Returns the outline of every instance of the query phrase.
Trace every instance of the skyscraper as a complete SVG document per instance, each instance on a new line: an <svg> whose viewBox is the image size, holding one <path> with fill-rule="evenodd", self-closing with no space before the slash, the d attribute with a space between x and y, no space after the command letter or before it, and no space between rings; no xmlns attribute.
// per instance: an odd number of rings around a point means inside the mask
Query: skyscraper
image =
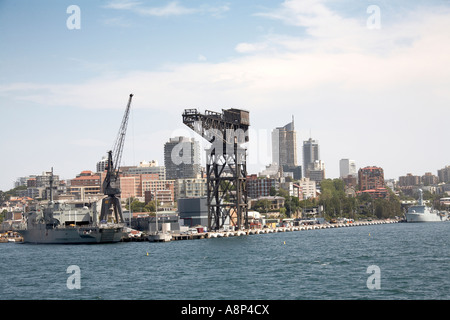
<svg viewBox="0 0 450 320"><path fill-rule="evenodd" d="M357 172L355 160L345 159L341 159L340 162L340 177L342 178L346 178L350 175L356 178L358 174Z"/></svg>
<svg viewBox="0 0 450 320"><path fill-rule="evenodd" d="M282 167L283 171L288 172L292 172L294 176L294 179L301 179L301 168L298 164L297 159L297 152L296 133L294 125L294 117L291 122L282 127L278 127L272 131L272 163Z"/></svg>
<svg viewBox="0 0 450 320"><path fill-rule="evenodd" d="M296 132L294 126L294 118L292 121L283 127L278 127L272 131L272 161L277 164L281 166L286 165L293 166L297 166L297 155Z"/></svg>
<svg viewBox="0 0 450 320"><path fill-rule="evenodd" d="M304 176L309 178L309 171L312 170L317 170L317 165L315 165L316 161L320 160L319 146L318 141L314 140L311 139L313 138L309 138L309 140L303 142L303 162ZM323 163L321 163L321 168L323 168Z"/></svg>
<svg viewBox="0 0 450 320"><path fill-rule="evenodd" d="M199 144L193 137L192 139L185 137L174 137L164 144L164 163L166 170L166 179L169 180L175 179L196 178L200 175L200 163Z"/></svg>

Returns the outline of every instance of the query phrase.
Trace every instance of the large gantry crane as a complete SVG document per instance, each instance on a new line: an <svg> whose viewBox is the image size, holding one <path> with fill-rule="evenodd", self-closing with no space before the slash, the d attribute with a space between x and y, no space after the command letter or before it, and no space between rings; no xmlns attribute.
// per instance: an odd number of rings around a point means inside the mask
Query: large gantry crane
<svg viewBox="0 0 450 320"><path fill-rule="evenodd" d="M100 216L100 221L107 221L109 216L114 215L116 223L122 223L124 222L122 210L120 202L116 195L121 193L120 187L118 185L118 180L120 164L122 156L123 149L129 116L129 115L133 94L130 94L128 102L116 140L112 151L108 151L108 157L106 169L106 175L102 186L104 194L108 196L102 200L102 204Z"/></svg>
<svg viewBox="0 0 450 320"><path fill-rule="evenodd" d="M243 228L248 229L248 206L246 177L247 179L246 154L246 149L241 145L249 141L248 133L249 123L249 112L238 109L232 109L222 110L222 113L206 110L204 114L195 109L185 109L182 116L183 123L211 143L211 148L207 150L206 170L207 182L208 229L209 230L220 230L226 223L233 224L238 231Z"/></svg>

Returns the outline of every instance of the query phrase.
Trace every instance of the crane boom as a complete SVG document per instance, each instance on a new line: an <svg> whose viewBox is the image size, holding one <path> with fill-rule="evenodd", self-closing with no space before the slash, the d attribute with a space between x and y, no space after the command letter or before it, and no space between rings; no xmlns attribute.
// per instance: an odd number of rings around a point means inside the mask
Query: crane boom
<svg viewBox="0 0 450 320"><path fill-rule="evenodd" d="M122 155L129 114L133 94L130 94L129 99L116 140L113 147L113 150L108 152L107 172L105 179L103 183L103 190L105 195L114 195L120 193L120 189L112 186L117 182L119 168Z"/></svg>
<svg viewBox="0 0 450 320"><path fill-rule="evenodd" d="M123 222L123 217L120 202L116 195L121 193L120 189L117 185L118 176L125 138L132 98L134 94L130 94L128 102L116 140L113 147L113 150L108 152L108 160L106 170L107 170L105 178L103 182L103 193L108 196L102 200L102 205L100 217L100 221L107 221L108 217L111 213L114 213L116 222Z"/></svg>
<svg viewBox="0 0 450 320"><path fill-rule="evenodd" d="M113 153L114 157L113 161L114 167L114 171L117 172L120 166L121 158L122 158L123 148L128 123L129 115L133 94L131 94L130 93L128 102L122 121L113 149Z"/></svg>

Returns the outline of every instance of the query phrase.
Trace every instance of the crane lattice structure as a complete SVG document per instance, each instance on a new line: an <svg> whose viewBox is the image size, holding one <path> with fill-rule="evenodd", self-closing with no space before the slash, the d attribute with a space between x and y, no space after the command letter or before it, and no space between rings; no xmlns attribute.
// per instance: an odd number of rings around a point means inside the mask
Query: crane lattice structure
<svg viewBox="0 0 450 320"><path fill-rule="evenodd" d="M222 113L206 110L204 114L195 109L186 109L182 115L183 123L206 139L211 144L211 148L207 150L206 168L207 184L208 230L219 230L227 223L232 224L238 230L243 228L248 229L248 213L246 151L242 145L249 141L248 133L249 123L249 112L238 109L232 109L222 110Z"/></svg>
<svg viewBox="0 0 450 320"><path fill-rule="evenodd" d="M108 151L108 157L106 169L106 176L102 185L104 194L108 196L102 200L102 204L100 216L100 221L107 221L112 214L115 219L116 223L122 223L124 222L122 210L120 202L116 195L120 194L121 190L118 186L118 180L120 164L122 156L124 142L128 123L129 115L133 94L130 94L128 102L116 140L112 151Z"/></svg>

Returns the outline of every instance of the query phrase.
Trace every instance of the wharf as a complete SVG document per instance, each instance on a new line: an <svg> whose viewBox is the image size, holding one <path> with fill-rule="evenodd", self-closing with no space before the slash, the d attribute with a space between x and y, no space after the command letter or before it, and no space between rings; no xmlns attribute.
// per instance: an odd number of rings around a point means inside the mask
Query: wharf
<svg viewBox="0 0 450 320"><path fill-rule="evenodd" d="M172 238L164 240L164 242L171 241L187 240L206 239L214 238L231 237L245 235L265 234L281 232L308 231L307 230L325 229L351 227L374 225L397 223L401 221L397 220L374 220L372 221L364 221L341 223L332 223L308 225L292 226L269 228L255 229L251 229L235 231L226 231L195 233L188 234L184 233L183 234L175 233L170 234ZM148 236L132 239L125 239L122 241L149 241Z"/></svg>

